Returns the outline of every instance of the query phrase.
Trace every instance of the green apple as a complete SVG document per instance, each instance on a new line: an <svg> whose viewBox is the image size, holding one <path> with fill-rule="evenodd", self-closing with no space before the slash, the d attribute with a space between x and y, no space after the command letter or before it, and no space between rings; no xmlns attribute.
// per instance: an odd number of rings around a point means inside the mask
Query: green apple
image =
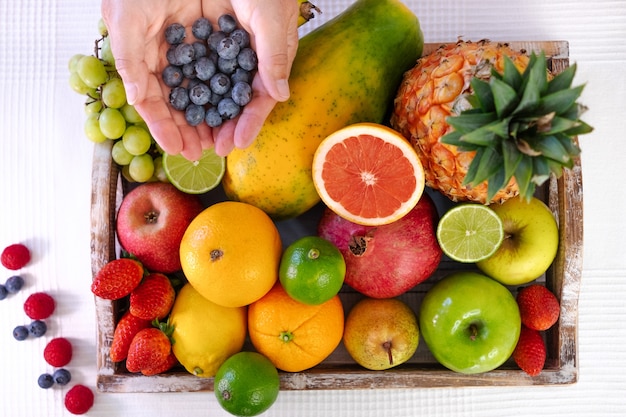
<svg viewBox="0 0 626 417"><path fill-rule="evenodd" d="M372 370L380 370L389 369L405 362L411 358L417 349L419 341L419 333L418 322L414 312L407 304L396 298L377 299L373 298L364 298L351 309L346 319L343 339L346 349L352 358L363 367Z"/></svg>
<svg viewBox="0 0 626 417"><path fill-rule="evenodd" d="M514 286L521 285L532 281L542 276L552 263L557 253L559 242L558 226L554 216L546 204L536 198L532 198L530 202L520 198L512 198L500 205L496 204L490 205L502 220L505 234L505 238L498 250L490 257L476 264L481 271L504 284Z"/></svg>
<svg viewBox="0 0 626 417"><path fill-rule="evenodd" d="M510 358L518 340L521 329L521 322L519 310L515 298L507 288L498 282L480 273L463 271L450 274L435 284L426 294L420 307L419 320L419 327L424 340L437 361L449 369L460 373L471 374L486 372L497 368Z"/></svg>

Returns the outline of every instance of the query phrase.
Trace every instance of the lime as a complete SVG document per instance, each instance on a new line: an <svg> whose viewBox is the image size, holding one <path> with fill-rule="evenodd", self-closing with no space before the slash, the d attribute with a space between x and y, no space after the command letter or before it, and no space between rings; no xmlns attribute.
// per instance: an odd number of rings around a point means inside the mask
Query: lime
<svg viewBox="0 0 626 417"><path fill-rule="evenodd" d="M326 302L338 293L343 284L346 271L346 266L343 256L337 247L326 239L316 236L306 236L294 242L284 250L279 268L279 279L287 294L294 299L305 304L316 305Z"/></svg>
<svg viewBox="0 0 626 417"><path fill-rule="evenodd" d="M255 416L269 409L277 399L280 387L280 380L277 370L270 360L260 353L254 352L240 352L231 356L220 366L214 379L214 391L218 401L223 408L230 413L237 416Z"/></svg>
<svg viewBox="0 0 626 417"><path fill-rule="evenodd" d="M446 212L440 220L437 229L437 239L442 250L447 256L456 261L466 263L474 263L485 259L494 254L501 244L504 238L504 231L502 221L494 210L485 205L470 203L464 203L456 206Z"/></svg>
<svg viewBox="0 0 626 417"><path fill-rule="evenodd" d="M225 158L216 154L213 148L203 150L201 158L195 161L191 161L179 154L174 156L163 152L162 163L167 177L175 187L184 192L191 194L200 194L209 191L214 188L220 183L225 171Z"/></svg>

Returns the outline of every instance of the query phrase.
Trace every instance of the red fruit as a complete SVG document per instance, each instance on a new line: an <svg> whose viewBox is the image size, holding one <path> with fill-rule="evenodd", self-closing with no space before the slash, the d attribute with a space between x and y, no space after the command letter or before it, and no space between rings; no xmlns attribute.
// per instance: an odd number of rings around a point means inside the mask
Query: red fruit
<svg viewBox="0 0 626 417"><path fill-rule="evenodd" d="M555 295L543 285L535 284L520 289L517 296L517 301L520 311L522 323L531 329L542 331L548 329L555 324L559 317L560 311L560 305Z"/></svg>
<svg viewBox="0 0 626 417"><path fill-rule="evenodd" d="M118 322L115 328L110 350L110 359L114 362L119 362L126 359L130 345L134 337L139 331L151 327L151 321L142 319L136 317L127 311Z"/></svg>
<svg viewBox="0 0 626 417"><path fill-rule="evenodd" d="M142 370L141 373L146 376L150 376L160 374L165 372L169 370L179 363L176 357L172 352L166 359L164 362L156 366Z"/></svg>
<svg viewBox="0 0 626 417"><path fill-rule="evenodd" d="M0 259L3 266L8 269L12 270L16 270L20 269L26 265L30 261L31 257L29 249L25 245L21 244L12 244L5 248L2 253Z"/></svg>
<svg viewBox="0 0 626 417"><path fill-rule="evenodd" d="M540 332L522 325L520 336L517 344L512 356L517 365L530 376L537 376L542 370L545 363L547 352L546 347Z"/></svg>
<svg viewBox="0 0 626 417"><path fill-rule="evenodd" d="M433 200L424 193L415 208L402 218L392 223L376 227L358 225L342 218L327 208L318 226L318 235L333 243L343 254L346 264L345 283L363 294L373 298L390 298L400 295L428 278L437 268L443 254L436 238L436 226L439 218Z"/></svg>
<svg viewBox="0 0 626 417"><path fill-rule="evenodd" d="M25 312L28 317L34 320L42 320L51 316L55 309L55 301L49 294L42 292L38 292L30 295L28 297L25 301L23 307Z"/></svg>
<svg viewBox="0 0 626 417"><path fill-rule="evenodd" d="M72 414L79 415L87 413L94 403L94 395L90 388L80 384L74 386L66 392L64 403L67 410Z"/></svg>
<svg viewBox="0 0 626 417"><path fill-rule="evenodd" d="M161 319L166 317L174 304L175 296L175 291L168 277L159 273L154 273L147 276L130 294L130 304L129 309L132 314L139 318L148 320Z"/></svg>
<svg viewBox="0 0 626 417"><path fill-rule="evenodd" d="M130 346L126 362L126 367L129 372L145 372L154 369L155 364L163 364L171 353L171 343L168 335L158 328L152 327L139 331L133 339Z"/></svg>
<svg viewBox="0 0 626 417"><path fill-rule="evenodd" d="M92 293L101 298L111 300L119 299L131 293L131 291L137 287L143 278L144 272L143 266L138 262L129 258L121 258L108 262L96 275L92 283L91 288Z"/></svg>
<svg viewBox="0 0 626 417"><path fill-rule="evenodd" d="M66 338L58 337L50 340L44 349L43 355L46 362L50 365L56 367L62 367L68 364L72 358L72 344Z"/></svg>

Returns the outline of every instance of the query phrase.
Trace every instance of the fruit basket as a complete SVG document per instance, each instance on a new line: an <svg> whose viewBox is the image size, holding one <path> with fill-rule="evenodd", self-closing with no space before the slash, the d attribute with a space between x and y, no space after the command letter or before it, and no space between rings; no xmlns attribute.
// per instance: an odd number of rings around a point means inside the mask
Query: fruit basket
<svg viewBox="0 0 626 417"><path fill-rule="evenodd" d="M387 371L369 371L356 364L341 345L321 364L306 371L294 373L280 372L282 390L362 389L481 386L552 385L576 383L578 376L577 341L578 297L582 270L583 219L582 172L579 160L572 170L565 171L560 179L553 178L537 190L537 197L547 203L559 223L560 244L557 256L549 270L539 280L555 293L561 304L560 320L546 334L547 358L544 370L537 377L530 377L510 361L494 371L469 375L452 372L437 363L422 340L416 353L409 362ZM163 374L150 377L127 372L123 365L111 362L109 352L115 325L124 306L117 301L112 302L95 297L97 328L97 388L105 392L187 392L213 389L213 379L193 376L180 367ZM115 234L115 214L124 193L129 187L111 158L111 140L94 146L91 218L91 236L92 270L94 274L108 262L118 256L119 250ZM530 51L545 51L551 70L557 74L569 65L568 44L564 41L544 41L540 42L509 42L515 48ZM443 259L435 275L400 297L417 311L422 298L433 283L450 272L465 266ZM283 232L299 235L314 233L320 211L315 208L301 217L278 227ZM361 296L345 285L340 294L346 313ZM438 207L450 204L445 198L432 193ZM425 44L425 53L435 49L439 44Z"/></svg>

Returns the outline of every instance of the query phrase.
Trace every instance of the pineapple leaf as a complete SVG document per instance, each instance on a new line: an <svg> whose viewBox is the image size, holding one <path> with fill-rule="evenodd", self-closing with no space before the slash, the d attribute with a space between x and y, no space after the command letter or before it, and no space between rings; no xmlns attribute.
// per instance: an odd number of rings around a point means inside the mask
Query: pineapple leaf
<svg viewBox="0 0 626 417"><path fill-rule="evenodd" d="M549 166L548 159L542 158L532 158L533 172L531 179L532 183L538 186L542 185L549 177L551 171Z"/></svg>
<svg viewBox="0 0 626 417"><path fill-rule="evenodd" d="M502 80L511 86L515 91L519 90L522 84L523 80L522 76L517 68L511 59L508 55L504 55L504 66Z"/></svg>
<svg viewBox="0 0 626 417"><path fill-rule="evenodd" d="M459 115L454 117L447 117L445 121L457 131L463 134L470 133L487 125L498 119L495 113L484 113L464 112Z"/></svg>
<svg viewBox="0 0 626 417"><path fill-rule="evenodd" d="M578 127L581 122L577 120L572 120L556 116L550 122L546 127L545 132L541 132L547 135L552 135L556 133L564 132L569 131Z"/></svg>
<svg viewBox="0 0 626 417"><path fill-rule="evenodd" d="M541 114L546 114L554 112L557 116L569 111L572 105L574 105L582 92L584 85L573 88L556 92L545 96L541 100L537 112Z"/></svg>
<svg viewBox="0 0 626 417"><path fill-rule="evenodd" d="M563 90L568 89L571 87L576 70L576 63L567 68L562 72L556 75L553 79L549 81L548 86L546 93L548 95Z"/></svg>
<svg viewBox="0 0 626 417"><path fill-rule="evenodd" d="M475 155L472 165L477 162L476 169L471 184L477 185L487 180L495 174L503 163L502 155L497 152L494 147L484 147L478 160ZM466 177L463 183L466 184L470 184Z"/></svg>
<svg viewBox="0 0 626 417"><path fill-rule="evenodd" d="M586 123L580 120L577 120L577 125L571 129L568 130L564 132L567 135L571 137L584 134L587 134L593 131L593 127L592 127Z"/></svg>
<svg viewBox="0 0 626 417"><path fill-rule="evenodd" d="M537 106L542 93L545 89L547 84L547 69L545 55L542 53L538 58L533 54L534 59L532 60L524 74L523 90L521 99L513 113L514 115L522 114L526 114L533 111Z"/></svg>
<svg viewBox="0 0 626 417"><path fill-rule="evenodd" d="M502 149L504 173L508 183L512 176L514 176L518 166L520 163L523 157L522 153L518 152L517 148L513 142L513 141L508 140L502 142Z"/></svg>
<svg viewBox="0 0 626 417"><path fill-rule="evenodd" d="M490 85L494 99L496 114L501 118L506 117L517 105L519 100L516 91L510 86L503 81L496 78L490 78Z"/></svg>
<svg viewBox="0 0 626 417"><path fill-rule="evenodd" d="M495 112L495 107L493 95L490 88L489 83L485 81L478 78L473 78L470 83L472 90L473 88L474 94L472 97L477 99L479 106L483 112ZM474 107L479 107L475 105Z"/></svg>
<svg viewBox="0 0 626 417"><path fill-rule="evenodd" d="M557 137L552 135L541 137L534 145L534 149L540 152L543 157L551 159L560 163L564 165L569 165L573 162L569 154Z"/></svg>
<svg viewBox="0 0 626 417"><path fill-rule="evenodd" d="M572 137L566 134L557 134L556 137L561 143L561 144L569 155L573 157L580 156L581 150L577 143L572 139Z"/></svg>
<svg viewBox="0 0 626 417"><path fill-rule="evenodd" d="M495 196L499 190L505 187L508 181L505 177L504 170L500 169L493 173L493 175L488 179L487 186L487 201L491 201Z"/></svg>
<svg viewBox="0 0 626 417"><path fill-rule="evenodd" d="M525 198L527 201L531 198L526 196L530 195L531 197L534 193L534 184L532 184L533 166L532 158L523 154L522 157L516 169L515 174L516 183L517 183L519 191L521 197Z"/></svg>

